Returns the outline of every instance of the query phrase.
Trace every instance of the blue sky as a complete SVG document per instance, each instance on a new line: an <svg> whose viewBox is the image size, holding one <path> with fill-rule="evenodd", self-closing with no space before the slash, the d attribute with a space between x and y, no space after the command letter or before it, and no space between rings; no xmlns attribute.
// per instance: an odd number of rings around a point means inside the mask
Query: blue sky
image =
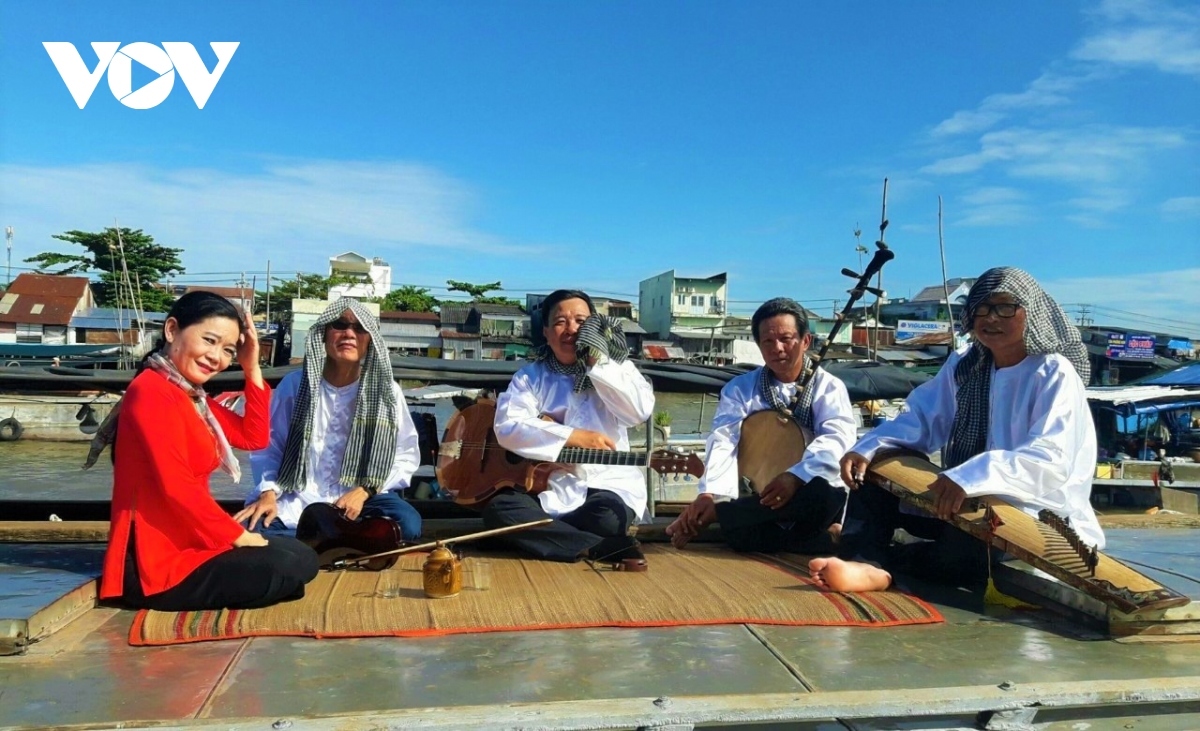
<svg viewBox="0 0 1200 731"><path fill-rule="evenodd" d="M884 271L885 289L900 297L940 281L937 196L942 196L948 275L970 277L1001 263L1026 268L1071 311L1090 303L1095 321L1200 335L1200 11L1194 3L1017 0L999 7L957 2L653 2L141 3L28 3L0 0L0 224L16 229L14 260L61 246L49 236L70 229L97 230L118 221L185 250L186 281L228 284L243 270L262 281L268 258L274 274L326 271L328 257L349 249L390 261L396 283L442 286L446 280L501 281L513 296L567 285L635 299L639 281L673 267L681 277L729 272L732 309L747 313L768 296L790 295L825 313L846 294L840 267L857 267L854 229L869 246L878 233L883 178L889 179L887 240L898 256ZM178 77L167 100L149 110L125 108L102 78L84 109L79 110L42 45L46 41L73 42L90 70L97 63L90 42L192 42L210 70L217 61L208 41L241 43L204 108L199 110ZM134 64L134 89L155 76Z"/></svg>

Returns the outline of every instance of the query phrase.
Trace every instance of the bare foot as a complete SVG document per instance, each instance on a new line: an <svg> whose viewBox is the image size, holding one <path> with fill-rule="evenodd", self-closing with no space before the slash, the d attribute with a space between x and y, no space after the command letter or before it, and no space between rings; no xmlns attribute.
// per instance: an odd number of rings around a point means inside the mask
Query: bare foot
<svg viewBox="0 0 1200 731"><path fill-rule="evenodd" d="M817 558L810 561L808 567L812 578L821 588L842 592L867 591L884 591L891 585L892 579L891 575L882 569L866 563L844 561L837 558Z"/></svg>

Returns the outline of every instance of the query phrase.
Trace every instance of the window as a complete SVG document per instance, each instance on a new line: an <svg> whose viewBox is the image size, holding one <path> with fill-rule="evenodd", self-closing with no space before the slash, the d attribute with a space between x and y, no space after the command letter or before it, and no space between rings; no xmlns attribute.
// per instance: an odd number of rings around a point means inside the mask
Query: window
<svg viewBox="0 0 1200 731"><path fill-rule="evenodd" d="M42 344L42 334L43 332L41 324L24 324L18 323L16 326L16 343L38 344Z"/></svg>
<svg viewBox="0 0 1200 731"><path fill-rule="evenodd" d="M698 296L692 296L691 301L691 306L703 306L703 299L704 299L702 295Z"/></svg>
<svg viewBox="0 0 1200 731"><path fill-rule="evenodd" d="M677 301L679 305L684 305L687 303L686 300L687 299L685 295L680 294L677 298Z"/></svg>

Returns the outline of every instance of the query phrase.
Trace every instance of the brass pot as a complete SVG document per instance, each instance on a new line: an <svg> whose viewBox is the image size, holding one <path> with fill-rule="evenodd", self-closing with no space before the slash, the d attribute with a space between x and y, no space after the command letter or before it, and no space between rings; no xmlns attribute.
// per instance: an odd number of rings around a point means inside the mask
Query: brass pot
<svg viewBox="0 0 1200 731"><path fill-rule="evenodd" d="M462 588L462 569L461 562L449 548L439 544L430 553L423 567L423 583L426 596L432 598L444 598L458 595Z"/></svg>

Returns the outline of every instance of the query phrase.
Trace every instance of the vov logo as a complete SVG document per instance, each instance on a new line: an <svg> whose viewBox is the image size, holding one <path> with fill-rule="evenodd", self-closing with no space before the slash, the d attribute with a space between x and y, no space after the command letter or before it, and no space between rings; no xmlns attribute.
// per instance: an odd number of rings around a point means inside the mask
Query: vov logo
<svg viewBox="0 0 1200 731"><path fill-rule="evenodd" d="M150 109L164 101L172 91L177 73L199 109L203 109L238 47L240 42L213 42L209 44L219 61L210 73L191 42L163 42L160 46L145 42L135 42L121 46L120 42L94 42L90 44L99 59L96 68L89 70L73 43L65 42L44 42L43 45L79 108L85 107L106 70L109 88L120 103L132 109ZM134 61L158 74L157 78L135 90L131 87Z"/></svg>

